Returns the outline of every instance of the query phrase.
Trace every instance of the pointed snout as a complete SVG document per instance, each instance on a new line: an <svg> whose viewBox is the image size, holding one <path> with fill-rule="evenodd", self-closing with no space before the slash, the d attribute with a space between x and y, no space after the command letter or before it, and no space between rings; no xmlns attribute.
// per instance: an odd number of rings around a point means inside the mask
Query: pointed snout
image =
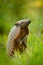
<svg viewBox="0 0 43 65"><path fill-rule="evenodd" d="M31 20L26 20L26 24L29 25L31 22Z"/></svg>

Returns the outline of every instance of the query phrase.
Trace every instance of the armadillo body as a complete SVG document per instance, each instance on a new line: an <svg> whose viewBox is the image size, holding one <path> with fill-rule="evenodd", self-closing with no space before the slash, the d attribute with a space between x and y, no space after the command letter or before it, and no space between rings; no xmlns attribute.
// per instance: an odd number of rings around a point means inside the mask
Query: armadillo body
<svg viewBox="0 0 43 65"><path fill-rule="evenodd" d="M29 25L31 21L26 19L25 20L21 20L17 22L16 21L15 27L14 25L10 32L8 37L7 46L6 45L7 49L7 53L9 56L13 56L16 49L17 52L18 50L22 53L26 48L27 46L27 36L29 32L28 27L28 23Z"/></svg>

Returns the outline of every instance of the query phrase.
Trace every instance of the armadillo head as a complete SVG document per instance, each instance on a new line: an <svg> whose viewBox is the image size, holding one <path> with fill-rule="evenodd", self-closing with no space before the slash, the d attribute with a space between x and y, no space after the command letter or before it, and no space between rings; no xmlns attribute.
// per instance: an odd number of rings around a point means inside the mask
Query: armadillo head
<svg viewBox="0 0 43 65"><path fill-rule="evenodd" d="M19 27L24 27L29 25L31 22L29 19L24 19L19 21L17 21L16 24L17 25L21 26Z"/></svg>

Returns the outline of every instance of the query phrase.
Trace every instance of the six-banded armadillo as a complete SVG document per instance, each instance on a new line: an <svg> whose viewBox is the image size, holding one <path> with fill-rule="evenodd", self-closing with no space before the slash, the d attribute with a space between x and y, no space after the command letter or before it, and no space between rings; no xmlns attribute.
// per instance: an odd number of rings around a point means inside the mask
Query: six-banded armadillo
<svg viewBox="0 0 43 65"><path fill-rule="evenodd" d="M7 53L9 56L13 56L16 49L17 52L18 50L22 53L26 48L27 42L27 36L29 32L28 29L28 25L29 25L31 21L27 19L22 20L18 21L17 21L11 30L8 37L7 46L6 45L7 49Z"/></svg>

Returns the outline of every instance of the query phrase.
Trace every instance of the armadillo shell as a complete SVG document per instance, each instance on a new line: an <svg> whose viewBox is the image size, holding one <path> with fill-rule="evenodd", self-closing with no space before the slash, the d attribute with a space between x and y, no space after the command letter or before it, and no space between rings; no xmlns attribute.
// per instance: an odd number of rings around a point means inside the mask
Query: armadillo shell
<svg viewBox="0 0 43 65"><path fill-rule="evenodd" d="M11 56L14 54L14 43L16 42L14 42L16 38L17 38L20 33L20 27L18 26L19 27L14 26L11 30L8 37L7 45L6 50L7 48L7 54Z"/></svg>

